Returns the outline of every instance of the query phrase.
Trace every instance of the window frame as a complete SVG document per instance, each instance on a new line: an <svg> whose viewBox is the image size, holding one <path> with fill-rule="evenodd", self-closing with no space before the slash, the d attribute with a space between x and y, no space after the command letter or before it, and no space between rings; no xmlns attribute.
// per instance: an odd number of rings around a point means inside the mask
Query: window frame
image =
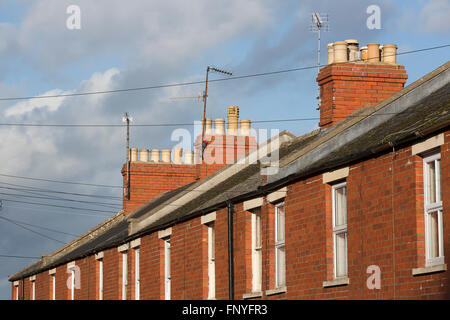
<svg viewBox="0 0 450 320"><path fill-rule="evenodd" d="M208 291L208 299L215 299L216 294L215 277L215 227L214 222L209 222L211 223L206 224L208 235Z"/></svg>
<svg viewBox="0 0 450 320"><path fill-rule="evenodd" d="M275 210L275 287L280 288L286 286L286 260L285 237L285 205L284 200L274 204ZM278 240L279 209L281 207L283 207L283 230L284 232L282 241ZM279 251L283 252L284 258L284 265L280 267L280 262L278 256ZM280 283L279 274L280 271L284 274L284 282ZM283 268L283 270L280 270L280 268Z"/></svg>
<svg viewBox="0 0 450 320"><path fill-rule="evenodd" d="M252 249L251 255L252 257L252 292L261 292L262 288L262 254L261 221L261 207L250 210L251 214L251 227ZM258 234L259 236L259 244L258 241Z"/></svg>
<svg viewBox="0 0 450 320"><path fill-rule="evenodd" d="M135 300L140 300L140 249L141 248L137 247L134 249L135 257L135 271L134 269L135 275Z"/></svg>
<svg viewBox="0 0 450 320"><path fill-rule="evenodd" d="M103 294L104 276L104 265L103 258L97 260L99 264L99 274L98 293L98 298L99 300L103 300Z"/></svg>
<svg viewBox="0 0 450 320"><path fill-rule="evenodd" d="M122 300L127 300L127 296L128 276L128 251L123 251L122 254Z"/></svg>
<svg viewBox="0 0 450 320"><path fill-rule="evenodd" d="M166 238L163 238L164 244L164 292L165 300L170 300L171 298L171 270L170 266L171 256L170 258L171 250L171 245L170 236Z"/></svg>
<svg viewBox="0 0 450 320"><path fill-rule="evenodd" d="M347 185L346 181L341 181L343 182L336 183L332 185L332 220L333 242L333 271L335 279L348 277L348 231L347 224L348 226L347 215ZM346 206L345 217L345 224L340 225L336 225L337 212L336 203L336 191L341 188L345 188L345 202ZM338 254L337 237L342 234L346 235L345 236L345 246L344 250L345 254L344 268L345 270L344 274L338 275Z"/></svg>
<svg viewBox="0 0 450 320"><path fill-rule="evenodd" d="M440 151L429 153L423 157L424 200L424 214L425 236L425 258L427 267L445 264L444 252L443 225L443 207L442 198L441 159L441 155ZM431 240L430 227L431 214L437 212L437 221L438 243L437 243L439 252L437 257L431 257L431 248L432 244ZM437 197L435 202L431 203L429 201L430 197L429 192L429 164L433 162L435 166L435 184L434 188Z"/></svg>

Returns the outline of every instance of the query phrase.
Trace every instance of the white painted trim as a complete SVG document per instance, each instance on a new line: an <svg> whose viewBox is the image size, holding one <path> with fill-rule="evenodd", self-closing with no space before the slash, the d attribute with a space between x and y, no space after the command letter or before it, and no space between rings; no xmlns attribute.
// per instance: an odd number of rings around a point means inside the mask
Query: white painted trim
<svg viewBox="0 0 450 320"><path fill-rule="evenodd" d="M130 248L134 249L135 248L140 246L141 244L141 238L137 238L139 239L132 240L130 243Z"/></svg>
<svg viewBox="0 0 450 320"><path fill-rule="evenodd" d="M277 201L286 197L287 191L287 187L285 187L278 190L267 195L267 201L271 203Z"/></svg>
<svg viewBox="0 0 450 320"><path fill-rule="evenodd" d="M412 269L412 275L415 276L419 275L432 273L436 272L445 271L447 270L447 264L440 264L442 265L430 266L432 267L416 268Z"/></svg>
<svg viewBox="0 0 450 320"><path fill-rule="evenodd" d="M246 201L243 204L243 210L246 211L259 207L261 207L263 204L263 197L259 197L261 198L257 198Z"/></svg>
<svg viewBox="0 0 450 320"><path fill-rule="evenodd" d="M19 286L19 281L14 281L13 284L15 287Z"/></svg>
<svg viewBox="0 0 450 320"><path fill-rule="evenodd" d="M172 227L169 227L169 228L162 230L158 231L158 238L161 239L168 237L172 235Z"/></svg>
<svg viewBox="0 0 450 320"><path fill-rule="evenodd" d="M428 139L424 141L412 145L412 155L416 155L440 146L444 144L444 133L441 133Z"/></svg>
<svg viewBox="0 0 450 320"><path fill-rule="evenodd" d="M208 214L201 216L201 224L207 224L216 220L216 213L215 211Z"/></svg>
<svg viewBox="0 0 450 320"><path fill-rule="evenodd" d="M98 260L103 259L104 257L104 252L102 252L104 251L100 252L96 254L95 255L95 259Z"/></svg>
<svg viewBox="0 0 450 320"><path fill-rule="evenodd" d="M56 268L49 270L49 275L54 275L56 272Z"/></svg>
<svg viewBox="0 0 450 320"><path fill-rule="evenodd" d="M32 276L30 276L29 279L31 281L35 281L36 280L36 276L34 275Z"/></svg>
<svg viewBox="0 0 450 320"><path fill-rule="evenodd" d="M247 293L243 294L242 298L245 300L245 299L260 298L262 297L262 292L253 292L251 293Z"/></svg>
<svg viewBox="0 0 450 320"><path fill-rule="evenodd" d="M347 285L350 283L348 277L340 277L342 278L337 278L333 280L329 281L325 281L323 282L323 286L324 288L329 287L339 286L343 285Z"/></svg>
<svg viewBox="0 0 450 320"><path fill-rule="evenodd" d="M128 250L130 246L129 247L129 243L125 243L127 244L124 244L118 247L118 252L124 252Z"/></svg>
<svg viewBox="0 0 450 320"><path fill-rule="evenodd" d="M285 286L277 288L274 289L268 290L265 291L266 296L267 296L278 294L285 293L287 292L287 287Z"/></svg>
<svg viewBox="0 0 450 320"><path fill-rule="evenodd" d="M67 269L71 269L72 268L76 265L75 261L71 261L73 262L69 262L67 265Z"/></svg>
<svg viewBox="0 0 450 320"><path fill-rule="evenodd" d="M349 176L349 167L345 167L345 168L338 169L333 171L327 172L323 174L323 184L325 184L336 181L342 179L343 179Z"/></svg>

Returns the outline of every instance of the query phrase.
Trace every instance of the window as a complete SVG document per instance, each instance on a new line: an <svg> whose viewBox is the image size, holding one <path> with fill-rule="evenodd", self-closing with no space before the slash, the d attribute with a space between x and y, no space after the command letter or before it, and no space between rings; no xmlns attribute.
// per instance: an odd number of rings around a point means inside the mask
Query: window
<svg viewBox="0 0 450 320"><path fill-rule="evenodd" d="M70 291L71 296L71 300L74 300L75 286L75 272L74 268L70 268L70 287L71 293Z"/></svg>
<svg viewBox="0 0 450 320"><path fill-rule="evenodd" d="M15 300L19 300L19 284L17 283L15 283Z"/></svg>
<svg viewBox="0 0 450 320"><path fill-rule="evenodd" d="M443 228L442 215L443 211L441 187L440 153L424 157L424 187L425 209L425 237L426 259L426 265L429 266L444 264L443 235Z"/></svg>
<svg viewBox="0 0 450 320"><path fill-rule="evenodd" d="M122 253L122 300L126 300L127 298L127 288L128 282L127 284L128 267L127 265L128 261L127 257L127 253L126 251Z"/></svg>
<svg viewBox="0 0 450 320"><path fill-rule="evenodd" d="M139 300L140 298L140 270L139 266L140 262L140 251L139 247L137 248L135 248L135 289L135 300Z"/></svg>
<svg viewBox="0 0 450 320"><path fill-rule="evenodd" d="M170 300L171 292L170 293L171 282L171 278L170 271L171 273L170 266L170 250L171 246L170 242L170 238L166 238L165 240L164 238L164 267L165 273L164 271L165 294L165 298L166 300Z"/></svg>
<svg viewBox="0 0 450 320"><path fill-rule="evenodd" d="M51 277L52 294L52 298L50 299L55 300L56 298L56 281L55 274L52 274Z"/></svg>
<svg viewBox="0 0 450 320"><path fill-rule="evenodd" d="M35 280L32 280L31 283L31 287L32 285L31 290L31 299L34 300L35 300Z"/></svg>
<svg viewBox="0 0 450 320"><path fill-rule="evenodd" d="M251 216L252 252L252 292L261 292L262 265L262 255L261 248L262 250L261 231L261 219L260 208L252 210Z"/></svg>
<svg viewBox="0 0 450 320"><path fill-rule="evenodd" d="M346 182L337 184L332 187L332 210L334 253L334 272L335 278L343 277L347 277L347 218L346 195Z"/></svg>
<svg viewBox="0 0 450 320"><path fill-rule="evenodd" d="M215 297L215 236L214 223L210 223L207 225L208 231L208 299L214 299Z"/></svg>
<svg viewBox="0 0 450 320"><path fill-rule="evenodd" d="M103 259L99 259L98 262L99 271L98 288L98 298L99 300L103 300Z"/></svg>
<svg viewBox="0 0 450 320"><path fill-rule="evenodd" d="M275 249L276 253L275 254L276 278L275 280L277 289L286 285L285 270L286 270L285 261L285 210L284 203L280 203L275 206Z"/></svg>

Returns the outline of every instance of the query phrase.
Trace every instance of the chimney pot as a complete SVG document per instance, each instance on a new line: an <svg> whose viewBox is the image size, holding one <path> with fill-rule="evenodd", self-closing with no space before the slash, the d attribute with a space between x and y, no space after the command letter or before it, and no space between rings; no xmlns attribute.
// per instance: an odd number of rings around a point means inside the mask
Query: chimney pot
<svg viewBox="0 0 450 320"><path fill-rule="evenodd" d="M190 150L189 151L185 151L184 156L184 164L194 164L194 152Z"/></svg>
<svg viewBox="0 0 450 320"><path fill-rule="evenodd" d="M169 149L163 149L161 152L161 158L163 163L170 163L171 161L171 150Z"/></svg>
<svg viewBox="0 0 450 320"><path fill-rule="evenodd" d="M328 52L328 64L332 64L334 61L334 54L333 43L329 43L327 46Z"/></svg>
<svg viewBox="0 0 450 320"><path fill-rule="evenodd" d="M368 55L368 50L367 46L362 46L360 50L361 58L362 61L367 61Z"/></svg>
<svg viewBox="0 0 450 320"><path fill-rule="evenodd" d="M230 106L229 105L227 114L228 118L227 135L237 135L238 127L239 110L238 106Z"/></svg>
<svg viewBox="0 0 450 320"><path fill-rule="evenodd" d="M225 135L225 119L222 118L218 118L214 120L214 134L217 135Z"/></svg>
<svg viewBox="0 0 450 320"><path fill-rule="evenodd" d="M176 164L181 164L182 162L182 150L184 150L180 147L174 147L173 150L174 156L174 160L172 161Z"/></svg>
<svg viewBox="0 0 450 320"><path fill-rule="evenodd" d="M131 159L129 160L133 161L137 161L137 148L131 148Z"/></svg>
<svg viewBox="0 0 450 320"><path fill-rule="evenodd" d="M368 45L367 43L368 53L368 62L371 63L375 63L380 61L379 46L381 46L377 43L369 43Z"/></svg>
<svg viewBox="0 0 450 320"><path fill-rule="evenodd" d="M348 53L348 61L355 61L356 59L356 54L359 50L359 44L358 40L353 39L349 39L344 41L347 43Z"/></svg>
<svg viewBox="0 0 450 320"><path fill-rule="evenodd" d="M347 60L347 43L344 41L337 41L333 43L334 59L333 58L334 63L339 63L348 61Z"/></svg>
<svg viewBox="0 0 450 320"><path fill-rule="evenodd" d="M160 162L160 150L158 149L152 149L151 152L151 159L149 159L153 162Z"/></svg>
<svg viewBox="0 0 450 320"><path fill-rule="evenodd" d="M148 162L149 160L149 151L146 149L141 149L139 153L140 161Z"/></svg>
<svg viewBox="0 0 450 320"><path fill-rule="evenodd" d="M396 64L396 58L397 46L394 44L385 44L384 46L383 44L382 55L382 62L390 64Z"/></svg>
<svg viewBox="0 0 450 320"><path fill-rule="evenodd" d="M240 135L243 136L249 136L250 134L251 121L249 120L240 120Z"/></svg>
<svg viewBox="0 0 450 320"><path fill-rule="evenodd" d="M212 135L212 119L210 118L206 118L205 133L205 135Z"/></svg>

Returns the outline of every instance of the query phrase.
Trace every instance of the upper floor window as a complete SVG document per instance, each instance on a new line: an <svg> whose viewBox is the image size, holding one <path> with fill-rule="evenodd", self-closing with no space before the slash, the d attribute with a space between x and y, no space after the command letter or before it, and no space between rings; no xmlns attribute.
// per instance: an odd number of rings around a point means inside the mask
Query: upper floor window
<svg viewBox="0 0 450 320"><path fill-rule="evenodd" d="M346 182L337 184L332 187L332 212L334 252L334 272L335 278L343 277L347 276L347 217Z"/></svg>
<svg viewBox="0 0 450 320"><path fill-rule="evenodd" d="M426 157L423 159L424 167L424 184L425 214L425 237L426 259L426 265L429 266L444 264L443 234L443 226L442 215L443 211L441 187L441 156L439 152Z"/></svg>
<svg viewBox="0 0 450 320"><path fill-rule="evenodd" d="M277 288L286 286L286 278L285 271L286 273L285 256L285 210L284 201L275 206L275 250L276 252L275 257L276 277L275 282Z"/></svg>

